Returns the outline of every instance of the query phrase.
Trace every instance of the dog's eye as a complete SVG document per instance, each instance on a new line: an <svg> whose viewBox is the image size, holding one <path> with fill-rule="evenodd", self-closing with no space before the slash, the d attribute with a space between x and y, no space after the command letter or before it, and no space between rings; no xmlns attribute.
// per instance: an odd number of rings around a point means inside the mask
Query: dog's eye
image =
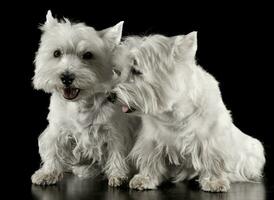
<svg viewBox="0 0 274 200"><path fill-rule="evenodd" d="M56 58L60 57L62 54L61 50L58 49L54 51L53 56Z"/></svg>
<svg viewBox="0 0 274 200"><path fill-rule="evenodd" d="M93 56L94 55L90 52L85 52L82 57L84 60L88 60L92 58Z"/></svg>
<svg viewBox="0 0 274 200"><path fill-rule="evenodd" d="M131 73L134 75L142 75L142 72L138 70L133 67L132 66Z"/></svg>
<svg viewBox="0 0 274 200"><path fill-rule="evenodd" d="M113 73L119 76L121 75L121 71L116 69L113 69Z"/></svg>

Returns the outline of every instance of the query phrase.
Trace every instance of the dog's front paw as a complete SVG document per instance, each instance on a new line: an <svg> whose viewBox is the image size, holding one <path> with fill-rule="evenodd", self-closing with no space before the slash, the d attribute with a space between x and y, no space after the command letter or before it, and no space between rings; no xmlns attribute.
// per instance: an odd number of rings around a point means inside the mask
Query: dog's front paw
<svg viewBox="0 0 274 200"><path fill-rule="evenodd" d="M135 175L130 181L129 186L131 189L143 190L148 189L156 189L157 185L153 179L151 177L138 174L139 175Z"/></svg>
<svg viewBox="0 0 274 200"><path fill-rule="evenodd" d="M230 189L230 185L228 180L226 179L217 179L213 180L204 180L200 182L202 190L208 192L226 192Z"/></svg>
<svg viewBox="0 0 274 200"><path fill-rule="evenodd" d="M108 185L112 187L116 187L120 186L129 179L126 177L111 176L110 176L108 180Z"/></svg>
<svg viewBox="0 0 274 200"><path fill-rule="evenodd" d="M62 178L62 174L60 173L55 172L47 173L40 169L41 170L38 170L32 175L31 180L33 184L45 186L46 185L50 185L55 184Z"/></svg>

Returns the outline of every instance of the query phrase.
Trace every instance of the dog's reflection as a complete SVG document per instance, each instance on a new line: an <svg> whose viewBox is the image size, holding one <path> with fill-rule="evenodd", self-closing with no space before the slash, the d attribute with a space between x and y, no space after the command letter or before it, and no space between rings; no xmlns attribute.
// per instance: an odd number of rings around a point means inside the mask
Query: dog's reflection
<svg viewBox="0 0 274 200"><path fill-rule="evenodd" d="M189 189L189 187L184 187L187 199L191 199L214 200L264 200L266 199L264 183L248 183L244 182L246 183L237 183L231 184L231 188L228 192L224 193L216 193L202 192L198 189L198 185L196 191L192 188L193 189ZM177 186L178 190L181 188Z"/></svg>
<svg viewBox="0 0 274 200"><path fill-rule="evenodd" d="M44 187L32 185L32 194L35 199L40 200L72 200L79 199L83 200L87 199L106 200L148 200L181 199L196 200L194 199L213 200L246 200L265 200L265 188L263 183L240 183L232 184L231 190L226 193L209 193L200 191L197 185L193 184L179 183L175 185L171 184L162 185L158 190L141 191L129 190L126 186L119 188L112 188L107 185L107 181L102 181L101 177L94 179L81 179L75 176L65 176L64 180L57 185Z"/></svg>

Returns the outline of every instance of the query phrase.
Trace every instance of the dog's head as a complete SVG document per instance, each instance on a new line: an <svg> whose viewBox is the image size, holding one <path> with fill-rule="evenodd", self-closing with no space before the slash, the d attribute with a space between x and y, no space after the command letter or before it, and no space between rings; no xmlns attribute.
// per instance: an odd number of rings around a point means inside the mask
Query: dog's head
<svg viewBox="0 0 274 200"><path fill-rule="evenodd" d="M46 22L40 27L43 33L41 39L39 48L35 60L35 74L33 80L34 89L40 89L50 93L57 92L63 98L75 101L97 92L102 92L108 83L112 76L112 68L110 64L110 55L117 44L119 44L121 38L123 21L114 26L97 32L94 28L89 27L82 23L73 24L68 19L58 20L53 17L49 10L46 17Z"/></svg>
<svg viewBox="0 0 274 200"><path fill-rule="evenodd" d="M160 113L172 110L172 105L182 96L187 84L188 76L191 76L191 65L195 64L195 55L197 47L197 43L196 32L189 33L191 34L172 37L167 37L159 35L155 35L146 37L129 37L119 46L118 46L114 52L113 62L114 70L119 78L119 82L110 94L108 99L113 102L118 102L122 107L123 112L127 113L146 114L156 115Z"/></svg>

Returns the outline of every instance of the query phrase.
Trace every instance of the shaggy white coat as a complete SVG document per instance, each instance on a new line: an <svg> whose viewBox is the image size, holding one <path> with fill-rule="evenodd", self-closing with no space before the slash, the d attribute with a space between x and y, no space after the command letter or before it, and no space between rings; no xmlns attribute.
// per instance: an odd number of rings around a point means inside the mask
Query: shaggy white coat
<svg viewBox="0 0 274 200"><path fill-rule="evenodd" d="M47 15L47 19L45 23L41 28L43 32L41 39L40 46L35 59L35 74L33 81L35 89L43 90L51 94L48 118L49 124L39 138L39 151L42 161L42 167L34 173L31 179L34 184L43 185L54 184L62 178L64 172L71 171L75 174L82 177L88 177L93 176L99 173L103 173L107 176L110 186L119 186L128 178L129 168L126 158L132 146L132 137L135 130L134 125L136 121L130 122L131 119L125 115L114 105L106 101L106 96L105 92L110 86L112 75L112 71L111 64L109 59L112 51L120 41L122 32L122 22L110 28L98 31L81 23L73 24L67 19L60 21L52 17L50 10ZM60 78L61 74L66 72L73 74L75 78L71 87L80 89L78 96L72 100L68 100L64 98L64 86ZM87 52L92 52L92 59L84 59L83 55ZM53 53L57 50L61 51L61 56L55 58Z"/></svg>
<svg viewBox="0 0 274 200"><path fill-rule="evenodd" d="M264 149L261 142L243 133L233 124L230 112L223 103L218 83L215 78L196 64L195 57L197 46L197 35L195 31L189 34L172 37L157 35L145 37L129 37L116 49L113 62L117 71L121 71L120 82L112 91L117 94L119 104L124 112L133 111L132 115L141 115L143 125L136 142L130 154L131 159L135 161L139 171L130 181L130 188L141 190L146 189L155 189L165 178L171 178L175 181L190 179L197 175L202 190L213 192L224 192L228 190L231 182L242 181L258 181L262 175L262 170L265 162Z"/></svg>

